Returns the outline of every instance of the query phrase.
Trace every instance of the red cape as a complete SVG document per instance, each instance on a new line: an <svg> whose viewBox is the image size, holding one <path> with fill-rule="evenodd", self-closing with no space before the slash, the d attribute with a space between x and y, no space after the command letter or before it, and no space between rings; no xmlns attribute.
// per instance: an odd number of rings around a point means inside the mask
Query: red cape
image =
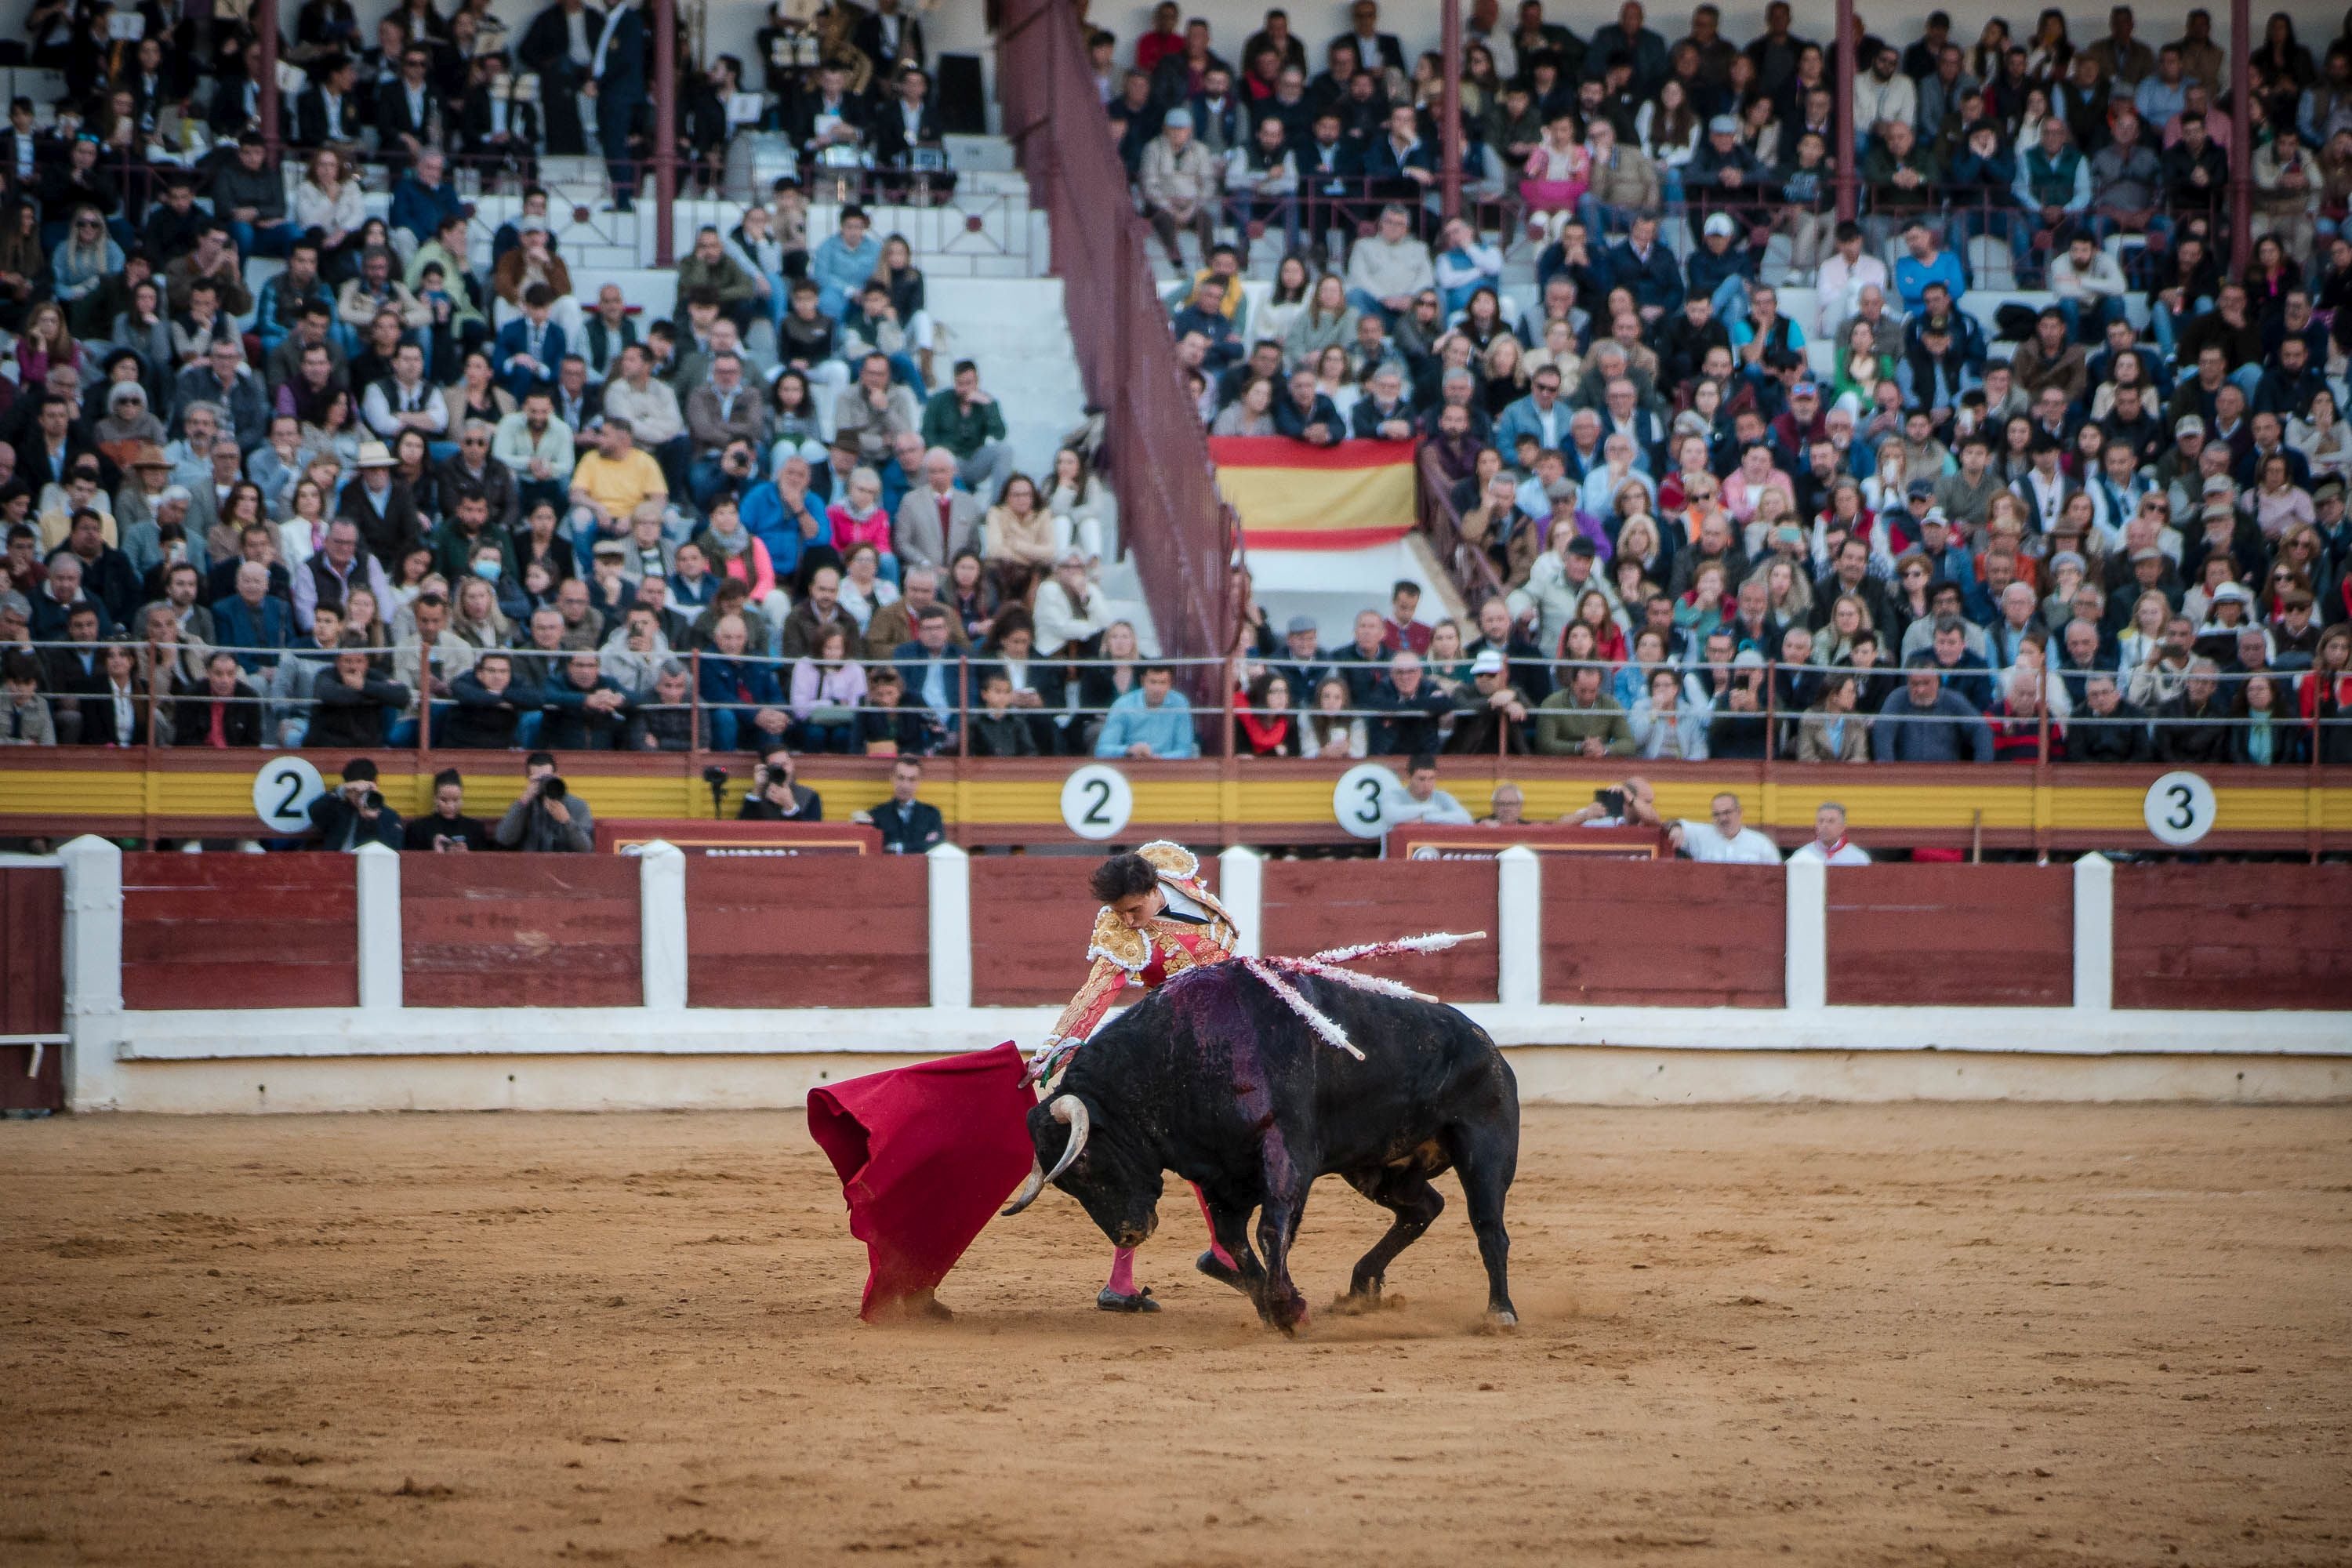
<svg viewBox="0 0 2352 1568"><path fill-rule="evenodd" d="M876 1073L809 1092L807 1112L811 1134L831 1161L843 1184L854 1236L867 1244L870 1268L859 1314L868 1321L901 1297L936 1287L1029 1172L1034 1155L1025 1121L1036 1098L1023 1082L1024 1060L1013 1042L996 1047Z"/></svg>

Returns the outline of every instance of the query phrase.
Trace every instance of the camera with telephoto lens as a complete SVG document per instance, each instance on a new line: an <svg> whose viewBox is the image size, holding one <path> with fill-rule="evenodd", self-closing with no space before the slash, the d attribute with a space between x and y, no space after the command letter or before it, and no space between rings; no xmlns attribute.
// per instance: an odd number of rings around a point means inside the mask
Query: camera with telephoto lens
<svg viewBox="0 0 2352 1568"><path fill-rule="evenodd" d="M1627 794L1622 788L1612 787L1595 790L1594 799L1602 808L1605 814L1612 817L1624 818L1627 811Z"/></svg>
<svg viewBox="0 0 2352 1568"><path fill-rule="evenodd" d="M561 801L568 795L568 788L565 783L560 776L549 775L541 785L541 798L545 800Z"/></svg>

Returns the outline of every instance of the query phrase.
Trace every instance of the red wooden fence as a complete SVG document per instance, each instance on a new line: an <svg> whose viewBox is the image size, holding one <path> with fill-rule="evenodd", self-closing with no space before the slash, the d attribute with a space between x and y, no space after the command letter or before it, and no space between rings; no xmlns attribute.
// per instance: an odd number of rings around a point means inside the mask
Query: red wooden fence
<svg viewBox="0 0 2352 1568"><path fill-rule="evenodd" d="M354 859L348 855L125 855L122 994L130 1009L348 1007L358 1002ZM405 1000L410 1006L636 1005L642 998L638 861L620 856L409 856L402 858ZM919 1005L928 1003L928 868L919 860L742 860L693 857L688 869L688 1004L722 1008ZM2068 867L1892 865L1832 870L1827 880L1827 998L1833 1005L2063 1007L2073 1002L2073 869ZM1784 874L1771 868L1562 859L1544 863L1543 1001L1594 1006L1779 1006L1785 989ZM2116 868L2114 973L2118 1008L2352 1010L2352 866L2206 865ZM1454 1002L1494 1001L1497 993L1496 868L1492 862L1271 861L1265 864L1261 949L1278 956L1432 930L1489 931L1489 941L1387 965L1383 973ZM1092 858L977 856L971 861L973 999L982 1005L1058 1005L1078 986L1097 903L1086 886ZM0 870L0 1035L62 1031L61 877L54 868Z"/></svg>
<svg viewBox="0 0 2352 1568"><path fill-rule="evenodd" d="M2115 876L2114 1005L2134 1009L2352 1010L2352 865L2281 866L2276 865L2120 866Z"/></svg>
<svg viewBox="0 0 2352 1568"><path fill-rule="evenodd" d="M63 889L61 869L54 867L0 868L0 1035L58 1035L64 1030L62 943ZM0 1110L63 1110L63 1049L52 1043L39 1047L28 1045L0 1046Z"/></svg>
<svg viewBox="0 0 2352 1568"><path fill-rule="evenodd" d="M1827 877L1827 1001L1832 1005L2066 1006L2073 1002L2073 870L2071 866L1912 864L1831 868Z"/></svg>
<svg viewBox="0 0 2352 1568"><path fill-rule="evenodd" d="M1781 1006L1785 989L1785 874L1766 867L1578 859L1559 856L1543 863L1543 1000L1548 1003L1612 1006Z"/></svg>
<svg viewBox="0 0 2352 1568"><path fill-rule="evenodd" d="M1056 1005L1067 1002L1079 986L1090 961L1085 955L1101 902L1088 890L1087 879L1097 861L1091 858L977 856L971 860L973 999L977 1005ZM1203 862L1213 872L1213 858Z"/></svg>
<svg viewBox="0 0 2352 1568"><path fill-rule="evenodd" d="M34 866L0 868L0 1035L48 1035L63 1031L63 967L62 963L63 880L59 867Z"/></svg>
<svg viewBox="0 0 2352 1568"><path fill-rule="evenodd" d="M885 857L857 863L853 875L843 859L693 857L688 858L688 1005L701 1007L922 1006L929 1002L928 866L919 858Z"/></svg>
<svg viewBox="0 0 2352 1568"><path fill-rule="evenodd" d="M404 1001L409 1006L635 1006L642 1004L639 863L634 857L548 854L479 856L409 855L403 858Z"/></svg>
<svg viewBox="0 0 2352 1568"><path fill-rule="evenodd" d="M138 852L123 855L123 997L126 1009L142 1010L354 1006L357 1003L357 941L353 858L329 854L241 855Z"/></svg>
<svg viewBox="0 0 2352 1568"><path fill-rule="evenodd" d="M1449 1002L1494 1002L1498 996L1498 949L1496 943L1496 868L1495 862L1275 861L1265 865L1262 951L1272 956L1301 956L1324 949L1441 931L1488 932L1486 939L1438 952L1355 966L1403 983Z"/></svg>

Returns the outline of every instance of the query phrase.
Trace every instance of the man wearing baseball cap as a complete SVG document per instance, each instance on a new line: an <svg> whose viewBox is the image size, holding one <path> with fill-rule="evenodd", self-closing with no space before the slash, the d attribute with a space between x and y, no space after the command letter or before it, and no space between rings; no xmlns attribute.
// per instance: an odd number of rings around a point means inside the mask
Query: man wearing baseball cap
<svg viewBox="0 0 2352 1568"><path fill-rule="evenodd" d="M1769 199L1770 174L1739 139L1739 121L1730 114L1718 114L1708 121L1706 140L1685 168L1685 182L1694 197L1693 220L1703 243L1707 224L1698 222L1701 209L1734 206L1751 208ZM1710 212L1709 217L1727 215Z"/></svg>
<svg viewBox="0 0 2352 1568"><path fill-rule="evenodd" d="M1179 230L1189 228L1195 236L1204 262L1214 242L1213 194L1217 188L1219 164L1206 148L1193 139L1193 118L1187 108L1172 108L1161 121L1161 132L1146 146L1140 161L1139 181L1145 201L1147 217L1171 263L1181 272L1184 264L1178 245Z"/></svg>
<svg viewBox="0 0 2352 1568"><path fill-rule="evenodd" d="M1530 704L1510 682L1507 663L1500 650L1491 647L1482 650L1471 663L1472 685L1455 692L1453 730L1444 745L1449 752L1475 755L1526 754L1530 749L1528 729Z"/></svg>

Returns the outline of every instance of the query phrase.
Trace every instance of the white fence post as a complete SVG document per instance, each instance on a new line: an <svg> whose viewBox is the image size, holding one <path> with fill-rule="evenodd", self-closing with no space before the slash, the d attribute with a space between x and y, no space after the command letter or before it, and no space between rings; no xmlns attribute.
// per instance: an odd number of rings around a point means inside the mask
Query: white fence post
<svg viewBox="0 0 2352 1568"><path fill-rule="evenodd" d="M76 1111L112 1109L120 1102L120 1073L117 1057L123 1004L121 986L123 912L122 852L114 843L94 836L82 836L61 847L58 857L63 868L65 914L63 935L66 1028L70 1040L65 1061L65 1085L68 1107Z"/></svg>
<svg viewBox="0 0 2352 1568"><path fill-rule="evenodd" d="M2114 862L2094 851L2079 858L2074 866L2073 962L2073 1007L2075 1012L2105 1014L2112 1010L2114 967Z"/></svg>
<svg viewBox="0 0 2352 1568"><path fill-rule="evenodd" d="M1258 853L1245 847L1234 846L1220 852L1218 898L1233 919L1238 936L1237 957L1263 957L1264 860Z"/></svg>
<svg viewBox="0 0 2352 1568"><path fill-rule="evenodd" d="M685 854L676 847L656 838L639 850L642 1006L649 1010L667 1012L684 1011L688 1003L688 932Z"/></svg>
<svg viewBox="0 0 2352 1568"><path fill-rule="evenodd" d="M926 852L929 878L929 1005L934 1008L968 1008L973 1005L970 858L965 851L952 844L941 844Z"/></svg>
<svg viewBox="0 0 2352 1568"><path fill-rule="evenodd" d="M1826 1006L1826 863L1809 857L1791 859L1786 863L1785 953L1784 1005L1789 1011L1810 1011Z"/></svg>
<svg viewBox="0 0 2352 1568"><path fill-rule="evenodd" d="M1507 1006L1537 1006L1542 1000L1542 906L1540 858L1524 845L1513 845L1497 856L1498 999Z"/></svg>
<svg viewBox="0 0 2352 1568"><path fill-rule="evenodd" d="M355 875L359 1007L367 1010L397 1010L404 1005L404 943L400 854L381 843L371 842L357 848Z"/></svg>

